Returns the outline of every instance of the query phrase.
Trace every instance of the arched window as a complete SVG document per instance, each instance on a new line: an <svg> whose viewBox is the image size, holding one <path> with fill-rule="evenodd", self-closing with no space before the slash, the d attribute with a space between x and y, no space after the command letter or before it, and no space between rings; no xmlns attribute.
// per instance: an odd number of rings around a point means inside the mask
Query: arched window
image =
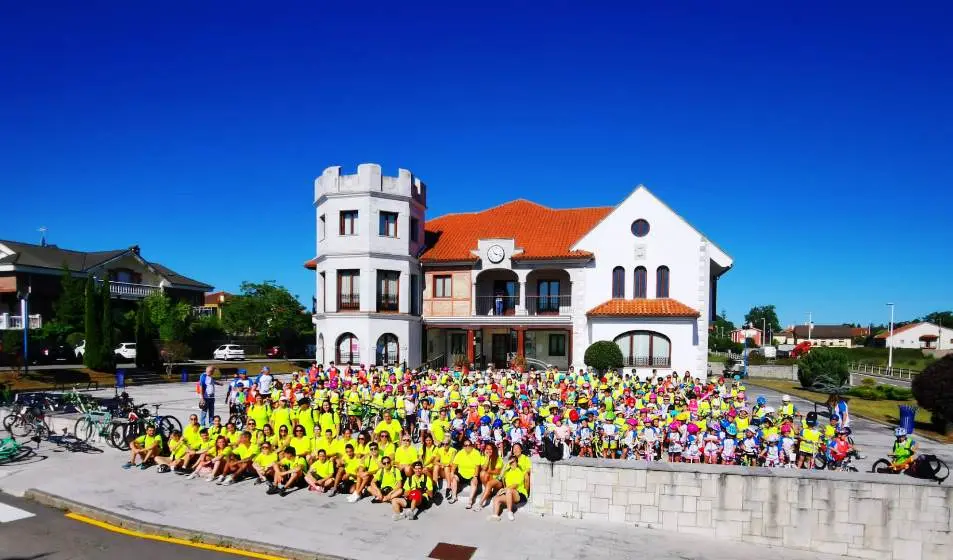
<svg viewBox="0 0 953 560"><path fill-rule="evenodd" d="M668 266L661 266L657 268L656 289L656 298L669 298L669 280L670 272Z"/></svg>
<svg viewBox="0 0 953 560"><path fill-rule="evenodd" d="M390 333L385 333L379 337L376 347L376 365L381 366L387 366L396 365L399 361L398 342L398 338L394 335Z"/></svg>
<svg viewBox="0 0 953 560"><path fill-rule="evenodd" d="M634 289L633 298L647 298L647 271L645 267L639 266L634 270Z"/></svg>
<svg viewBox="0 0 953 560"><path fill-rule="evenodd" d="M629 331L618 336L614 340L622 352L624 365L636 367L655 367L668 368L671 364L671 344L669 339L662 334L650 331Z"/></svg>
<svg viewBox="0 0 953 560"><path fill-rule="evenodd" d="M351 333L344 333L338 337L335 347L335 362L338 364L354 364L359 363L360 359L359 344L358 338Z"/></svg>
<svg viewBox="0 0 953 560"><path fill-rule="evenodd" d="M625 281L625 272L623 267L619 266L613 269L612 276L612 298L619 299L623 299L625 296L625 291L624 287Z"/></svg>

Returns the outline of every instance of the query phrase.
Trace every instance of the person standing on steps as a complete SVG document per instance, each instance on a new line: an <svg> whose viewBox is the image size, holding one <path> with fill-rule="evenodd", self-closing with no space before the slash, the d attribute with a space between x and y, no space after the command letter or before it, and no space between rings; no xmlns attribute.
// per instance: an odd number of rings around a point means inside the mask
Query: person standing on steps
<svg viewBox="0 0 953 560"><path fill-rule="evenodd" d="M214 416L215 392L215 386L222 384L213 378L214 366L207 366L199 381L201 396L199 404L201 411L200 423L203 427L207 427Z"/></svg>

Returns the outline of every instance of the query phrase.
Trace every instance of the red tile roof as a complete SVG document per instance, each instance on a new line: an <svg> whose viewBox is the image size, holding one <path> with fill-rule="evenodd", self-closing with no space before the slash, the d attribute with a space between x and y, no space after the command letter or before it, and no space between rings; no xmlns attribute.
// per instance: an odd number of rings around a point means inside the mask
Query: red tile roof
<svg viewBox="0 0 953 560"><path fill-rule="evenodd" d="M304 263L304 267L307 269L312 270L316 270L317 261L317 257L314 258L309 260Z"/></svg>
<svg viewBox="0 0 953 560"><path fill-rule="evenodd" d="M225 300L231 299L233 296L233 294L223 291L219 291L213 293L205 294L204 299L205 305L216 305L220 303L220 297L224 297Z"/></svg>
<svg viewBox="0 0 953 560"><path fill-rule="evenodd" d="M921 322L913 322L915 323L910 323L903 326L895 326L894 331L894 335L900 333L918 326L922 324ZM890 333L889 330L886 330L881 332L874 337L876 339L887 339Z"/></svg>
<svg viewBox="0 0 953 560"><path fill-rule="evenodd" d="M701 315L698 311L676 300L668 298L660 299L612 299L605 302L588 311L587 315L591 317L690 317L696 318Z"/></svg>
<svg viewBox="0 0 953 560"><path fill-rule="evenodd" d="M514 260L527 260L591 258L592 254L586 251L571 251L571 247L611 211L612 207L603 207L568 209L553 209L523 199L519 199L479 212L451 214L426 221L428 247L420 258L425 262L471 261L477 259L470 251L477 249L479 239L502 238L515 238L515 247L524 251L513 256Z"/></svg>

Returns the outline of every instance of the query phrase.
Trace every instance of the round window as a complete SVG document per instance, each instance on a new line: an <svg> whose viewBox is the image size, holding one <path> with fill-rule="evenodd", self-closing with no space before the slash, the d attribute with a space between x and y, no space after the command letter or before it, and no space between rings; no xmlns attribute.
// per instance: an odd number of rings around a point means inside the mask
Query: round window
<svg viewBox="0 0 953 560"><path fill-rule="evenodd" d="M643 237L648 234L650 228L649 224L646 220L642 219L637 219L632 223L631 228L632 233L637 237Z"/></svg>

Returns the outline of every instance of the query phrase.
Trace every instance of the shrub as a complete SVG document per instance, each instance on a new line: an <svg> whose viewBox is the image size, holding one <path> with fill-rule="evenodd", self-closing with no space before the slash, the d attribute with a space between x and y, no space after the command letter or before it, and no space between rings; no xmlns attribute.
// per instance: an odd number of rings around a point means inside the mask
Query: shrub
<svg viewBox="0 0 953 560"><path fill-rule="evenodd" d="M623 367L623 358L621 350L618 345L610 341L596 341L586 349L584 357L584 363L588 366L600 372L605 372L611 369L617 369Z"/></svg>
<svg viewBox="0 0 953 560"><path fill-rule="evenodd" d="M81 332L75 332L70 334L65 338L66 342L69 346L74 348L80 344L85 338L85 333Z"/></svg>
<svg viewBox="0 0 953 560"><path fill-rule="evenodd" d="M942 419L948 420L953 419L953 353L933 362L921 373L913 378L912 387L912 392L919 405Z"/></svg>
<svg viewBox="0 0 953 560"><path fill-rule="evenodd" d="M877 385L877 383L874 379L867 377L869 378L864 378L861 382L861 386L873 387Z"/></svg>
<svg viewBox="0 0 953 560"><path fill-rule="evenodd" d="M798 377L802 386L806 388L812 387L817 385L842 386L846 384L849 378L848 361L844 354L829 348L816 347L798 360Z"/></svg>
<svg viewBox="0 0 953 560"><path fill-rule="evenodd" d="M855 387L849 390L848 394L852 396L866 400L881 400L883 397L873 388L865 386Z"/></svg>

